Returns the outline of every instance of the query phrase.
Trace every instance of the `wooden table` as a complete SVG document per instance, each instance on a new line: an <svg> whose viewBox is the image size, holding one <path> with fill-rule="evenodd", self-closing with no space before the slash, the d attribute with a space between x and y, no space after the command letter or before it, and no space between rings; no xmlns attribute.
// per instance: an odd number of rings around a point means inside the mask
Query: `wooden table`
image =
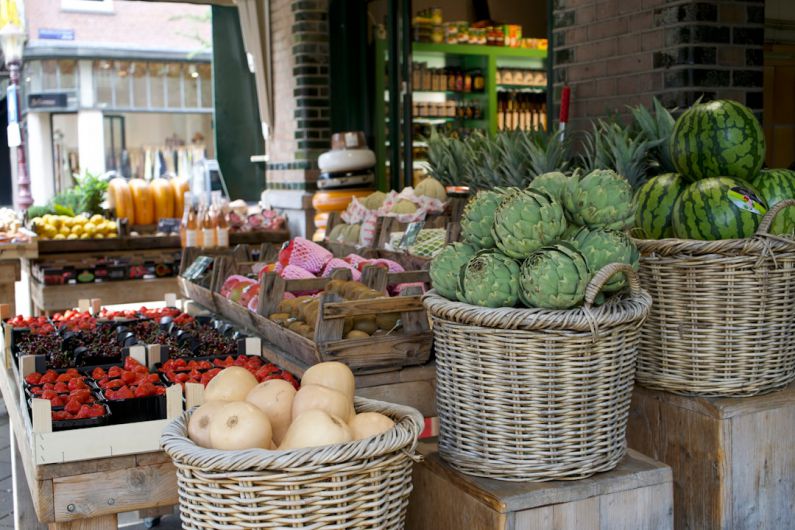
<svg viewBox="0 0 795 530"><path fill-rule="evenodd" d="M45 285L35 279L32 274L33 258L44 260L77 260L84 258L111 256L136 257L147 251L180 252L179 236L165 236L143 235L107 239L63 240L38 240L37 253L30 256L23 256L22 267L28 272L32 314L36 315L49 313L75 307L80 299L100 298L105 305L146 302L163 299L166 293L177 293L179 288L176 277L167 277L148 280L130 280L60 285ZM230 246L242 245L279 244L289 239L290 235L288 230L230 233ZM2 283L0 284L0 303L2 303ZM3 277L3 272L0 266L0 283Z"/></svg>
<svg viewBox="0 0 795 530"><path fill-rule="evenodd" d="M25 530L36 528L35 520L46 523L50 529L93 530L117 529L117 513L176 505L178 501L175 469L169 457L162 451L57 464L35 465L31 454L30 423L24 401L19 399L19 386L13 370L0 365L0 389L7 408L12 434L12 446L16 446L19 457L13 468L17 528ZM25 508L32 507L35 515Z"/></svg>

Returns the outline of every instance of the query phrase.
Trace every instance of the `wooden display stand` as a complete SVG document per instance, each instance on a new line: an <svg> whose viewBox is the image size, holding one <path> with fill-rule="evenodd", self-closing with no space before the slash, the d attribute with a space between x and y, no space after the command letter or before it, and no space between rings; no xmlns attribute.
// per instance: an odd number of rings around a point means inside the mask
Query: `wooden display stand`
<svg viewBox="0 0 795 530"><path fill-rule="evenodd" d="M795 511L795 451L792 444L795 439L795 383L782 390L758 397L728 398L685 397L635 386L627 431L628 446L672 466L674 482L675 527L679 529L752 529L762 528L777 529L792 528Z"/></svg>
<svg viewBox="0 0 795 530"><path fill-rule="evenodd" d="M27 242L21 243L12 243L0 245L0 304L8 304L12 313L16 315L15 283L21 279L21 259L32 259L38 256L37 240L34 238Z"/></svg>
<svg viewBox="0 0 795 530"><path fill-rule="evenodd" d="M409 502L406 528L410 530L471 529L484 530L534 530L538 529L571 530L662 530L671 529L673 524L673 500L671 468L631 450L616 469L581 480L544 482L509 482L464 475L442 460L436 451L436 444L421 443L419 448L426 460L414 466L413 489Z"/></svg>

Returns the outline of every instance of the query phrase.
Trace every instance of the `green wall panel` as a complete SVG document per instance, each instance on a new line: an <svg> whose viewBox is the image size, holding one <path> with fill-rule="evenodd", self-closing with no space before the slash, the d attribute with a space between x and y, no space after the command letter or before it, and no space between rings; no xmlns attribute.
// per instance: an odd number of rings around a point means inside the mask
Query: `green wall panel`
<svg viewBox="0 0 795 530"><path fill-rule="evenodd" d="M215 135L216 155L232 199L258 200L265 185L265 170L259 165L250 162L250 156L263 154L264 150L257 103L255 81L249 71L242 39L237 8L212 6L213 48L213 68L215 115Z"/></svg>

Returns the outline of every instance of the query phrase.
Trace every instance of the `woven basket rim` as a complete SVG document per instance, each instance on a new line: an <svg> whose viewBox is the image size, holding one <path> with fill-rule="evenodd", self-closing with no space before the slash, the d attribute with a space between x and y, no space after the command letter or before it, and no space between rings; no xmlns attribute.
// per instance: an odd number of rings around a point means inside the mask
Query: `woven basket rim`
<svg viewBox="0 0 795 530"><path fill-rule="evenodd" d="M784 253L795 253L795 239L787 237L772 235L757 235L751 238L739 239L728 239L711 241L671 238L657 240L632 238L641 253L645 257L651 254L662 256L742 256L757 257L767 255L771 257Z"/></svg>
<svg viewBox="0 0 795 530"><path fill-rule="evenodd" d="M423 296L423 303L432 316L461 324L494 329L517 330L558 330L594 332L596 327L617 325L635 321L643 322L648 314L653 300L645 289L632 294L615 295L603 305L589 308L585 306L563 310L554 310L535 308L487 308L449 300L433 289Z"/></svg>
<svg viewBox="0 0 795 530"><path fill-rule="evenodd" d="M276 450L254 449L239 451L214 450L198 446L187 437L187 424L196 407L187 411L166 426L161 437L161 447L175 461L211 472L252 471L267 471L276 472L293 470L298 467L310 468L345 463L355 459L370 459L401 450L415 451L418 436L424 427L424 418L417 410L410 407L358 397L354 397L354 404L357 412L379 412L393 418L396 426L384 433L366 439L339 444L283 451Z"/></svg>

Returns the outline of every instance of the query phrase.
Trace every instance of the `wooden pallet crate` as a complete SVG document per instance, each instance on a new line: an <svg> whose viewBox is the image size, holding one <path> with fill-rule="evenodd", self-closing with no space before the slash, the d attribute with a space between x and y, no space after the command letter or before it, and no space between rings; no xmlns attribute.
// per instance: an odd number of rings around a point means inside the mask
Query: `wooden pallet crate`
<svg viewBox="0 0 795 530"><path fill-rule="evenodd" d="M628 446L669 465L673 468L675 529L774 529L795 528L792 515L795 511L795 454L792 447L795 436L795 383L781 390L761 396L737 398L710 398L681 396L635 386L627 429Z"/></svg>

